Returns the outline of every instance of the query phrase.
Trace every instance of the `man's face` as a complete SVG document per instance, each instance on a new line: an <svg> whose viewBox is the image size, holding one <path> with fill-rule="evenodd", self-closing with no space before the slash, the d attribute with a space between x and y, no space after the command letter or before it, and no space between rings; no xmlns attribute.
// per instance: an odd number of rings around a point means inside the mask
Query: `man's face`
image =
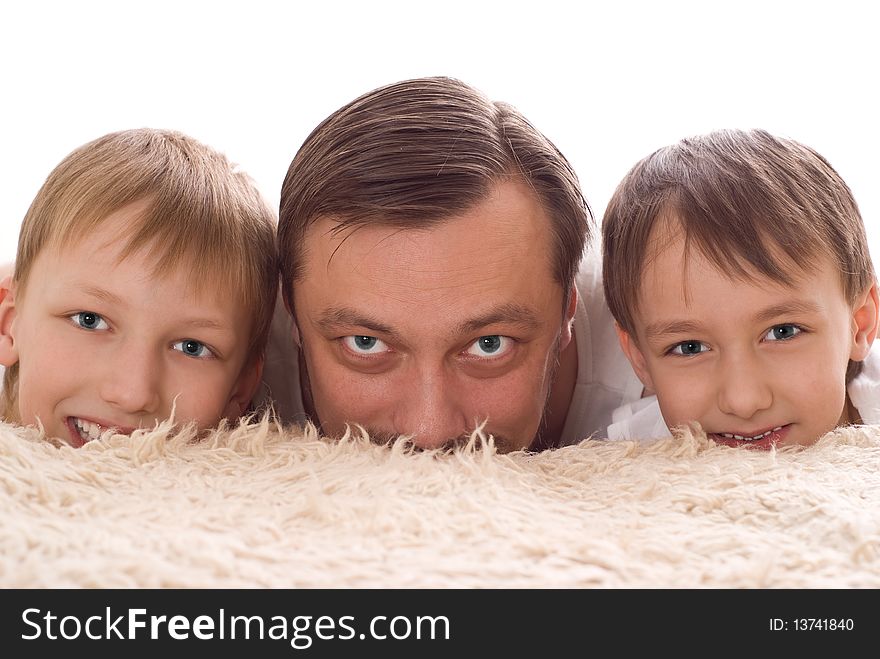
<svg viewBox="0 0 880 659"><path fill-rule="evenodd" d="M194 422L200 429L214 425L222 418L237 416L250 397L259 374L258 365L245 367L251 328L240 305L230 304L227 290L194 290L189 271L180 267L158 278L150 275L154 262L149 246L123 258L120 237L143 210L139 202L126 207L104 220L92 234L64 247L46 247L34 261L23 295L9 297L1 308L0 320L5 338L0 344L0 364L19 364L18 399L22 424L42 424L47 434L77 447L111 428L125 435L138 428L149 428L173 414L179 423Z"/></svg>
<svg viewBox="0 0 880 659"><path fill-rule="evenodd" d="M342 435L347 423L364 426L375 439L407 434L418 447L438 447L461 438L485 421L484 432L493 435L500 450L527 449L539 429L558 353L570 340L569 324L563 321L562 288L553 276L550 221L527 187L507 181L494 187L486 199L466 212L425 229L401 229L379 224L335 233L336 221L321 218L308 230L304 247L304 272L294 287L294 306L305 355L315 413L325 434Z"/></svg>
<svg viewBox="0 0 880 659"><path fill-rule="evenodd" d="M809 444L847 420L845 379L848 361L865 359L877 320L876 291L872 288L852 306L845 299L839 274L829 256L819 256L803 270L791 263L794 285L787 285L754 272L752 279L732 279L695 249L685 253L685 240L665 228L654 242L664 246L648 259L642 278L637 315L637 337L622 336L622 343L642 381L655 390L665 422L671 427L698 421L713 440L726 445L767 448L775 444Z"/></svg>

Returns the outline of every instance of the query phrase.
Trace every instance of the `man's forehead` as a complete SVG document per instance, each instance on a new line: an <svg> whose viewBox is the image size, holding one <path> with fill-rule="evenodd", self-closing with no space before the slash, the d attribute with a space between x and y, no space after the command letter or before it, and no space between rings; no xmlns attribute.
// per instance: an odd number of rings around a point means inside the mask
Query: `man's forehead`
<svg viewBox="0 0 880 659"><path fill-rule="evenodd" d="M426 219L423 211L407 219L405 211L397 210L385 220L381 214L373 214L368 218L329 216L315 218L306 231L306 241L322 240L339 246L354 239L357 247L370 249L386 241L389 236L401 236L403 241L410 239L415 243L427 236L431 243L440 244L454 240L458 233L473 231L473 238L493 236L528 237L549 239L551 235L551 224L534 191L520 180L505 180L492 185L484 197L462 212L445 213L439 208L435 216ZM446 231L449 226L456 227L453 231ZM484 249L492 246L483 244Z"/></svg>

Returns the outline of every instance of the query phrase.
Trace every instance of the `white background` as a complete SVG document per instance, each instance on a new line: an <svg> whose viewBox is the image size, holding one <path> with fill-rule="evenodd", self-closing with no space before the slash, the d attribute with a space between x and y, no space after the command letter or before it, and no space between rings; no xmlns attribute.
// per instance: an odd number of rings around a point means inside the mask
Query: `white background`
<svg viewBox="0 0 880 659"><path fill-rule="evenodd" d="M451 75L516 106L565 153L577 171L588 200L599 217L618 180L638 158L681 137L723 127L761 128L805 142L827 157L849 183L863 212L875 256L880 254L880 198L876 165L880 139L877 90L880 49L876 22L869 2L613 2L543 1L525 3L469 0L322 2L319 8L282 0L220 2L150 0L142 3L81 1L5 3L0 30L0 137L3 149L0 161L0 262L13 260L20 220L49 171L73 148L111 130L147 126L179 129L223 151L253 175L269 202L277 207L280 186L292 156L314 126L342 104L375 87L409 77Z"/></svg>

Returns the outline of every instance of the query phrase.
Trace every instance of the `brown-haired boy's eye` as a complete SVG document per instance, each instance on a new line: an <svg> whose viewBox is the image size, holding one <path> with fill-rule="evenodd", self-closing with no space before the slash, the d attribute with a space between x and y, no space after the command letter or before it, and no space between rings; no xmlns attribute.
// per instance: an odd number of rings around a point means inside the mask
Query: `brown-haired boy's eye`
<svg viewBox="0 0 880 659"><path fill-rule="evenodd" d="M767 333L766 338L770 340L788 340L801 333L803 329L796 325L792 324L783 324L772 327Z"/></svg>
<svg viewBox="0 0 880 659"><path fill-rule="evenodd" d="M671 353L680 355L689 356L699 354L705 351L705 348L701 342L697 341L684 341L673 346Z"/></svg>

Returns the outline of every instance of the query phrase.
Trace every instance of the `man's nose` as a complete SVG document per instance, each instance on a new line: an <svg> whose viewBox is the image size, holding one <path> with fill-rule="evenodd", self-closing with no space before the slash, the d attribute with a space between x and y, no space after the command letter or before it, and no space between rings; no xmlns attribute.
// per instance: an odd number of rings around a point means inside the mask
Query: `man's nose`
<svg viewBox="0 0 880 659"><path fill-rule="evenodd" d="M420 371L417 386L410 388L406 396L400 402L395 415L395 433L409 436L415 446L425 449L440 448L457 442L473 428L468 428L468 421L459 401L459 394L441 367L429 372Z"/></svg>
<svg viewBox="0 0 880 659"><path fill-rule="evenodd" d="M770 407L773 401L773 393L766 374L762 369L756 356L749 354L737 354L726 360L722 360L719 364L718 406L721 411L744 420L752 419L757 413Z"/></svg>
<svg viewBox="0 0 880 659"><path fill-rule="evenodd" d="M158 410L160 403L161 360L152 351L131 345L130 343L119 350L120 358L107 362L101 370L100 394L102 399L122 412L133 415L142 414L155 414Z"/></svg>

